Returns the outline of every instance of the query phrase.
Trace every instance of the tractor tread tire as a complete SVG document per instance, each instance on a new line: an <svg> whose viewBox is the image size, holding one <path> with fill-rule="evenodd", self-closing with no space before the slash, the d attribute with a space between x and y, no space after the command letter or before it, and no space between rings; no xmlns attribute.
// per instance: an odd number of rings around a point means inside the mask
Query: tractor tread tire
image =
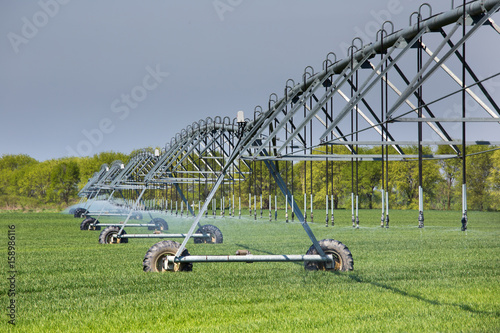
<svg viewBox="0 0 500 333"><path fill-rule="evenodd" d="M208 224L200 227L196 232L197 233L205 233L209 235L210 237L209 239L203 238L194 238L194 243L196 244L205 243L214 244L218 244L223 243L223 237L222 233L219 228L213 225Z"/></svg>
<svg viewBox="0 0 500 333"><path fill-rule="evenodd" d="M334 257L334 268L328 270L349 271L353 271L353 260L352 255L350 251L347 246L336 240L332 239L324 239L318 242L320 246L326 254L332 254ZM307 270L327 270L325 263L323 262L312 262L304 261L304 268ZM317 250L312 245L306 253L308 255L313 255L318 254Z"/></svg>
<svg viewBox="0 0 500 333"><path fill-rule="evenodd" d="M80 230L84 231L91 230L101 230L101 228L100 226L90 227L90 224L99 223L99 221L94 218L90 217L85 219L81 222L80 229Z"/></svg>
<svg viewBox="0 0 500 333"><path fill-rule="evenodd" d="M114 226L108 226L100 233L99 238L99 244L111 244L124 243L128 243L128 238L122 238L118 239L113 237L113 236L118 234L120 227ZM122 234L126 234L125 230L124 229Z"/></svg>
<svg viewBox="0 0 500 333"><path fill-rule="evenodd" d="M162 262L162 258L168 255L173 256L175 255L180 246L181 245L177 242L169 240L165 240L157 243L152 246L146 253L143 260L143 271L148 272L162 272L166 270L161 266ZM192 263L181 263L177 265L175 269L177 271L192 271ZM184 256L188 256L189 254L188 250L185 248L181 255Z"/></svg>
<svg viewBox="0 0 500 333"><path fill-rule="evenodd" d="M153 218L150 223L155 225L154 227L149 225L148 230L157 230L164 231L168 230L168 224L164 219L160 218Z"/></svg>
<svg viewBox="0 0 500 333"><path fill-rule="evenodd" d="M74 212L74 217L76 218L80 218L88 214L90 212L86 209L82 208L76 208Z"/></svg>

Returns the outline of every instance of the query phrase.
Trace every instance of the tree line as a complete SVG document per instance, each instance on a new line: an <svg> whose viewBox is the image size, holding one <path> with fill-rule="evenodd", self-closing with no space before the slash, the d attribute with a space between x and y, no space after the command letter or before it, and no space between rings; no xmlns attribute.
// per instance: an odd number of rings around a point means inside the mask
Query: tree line
<svg viewBox="0 0 500 333"><path fill-rule="evenodd" d="M105 163L109 164L116 160L122 160L126 163L129 155L113 152L106 152L90 157L73 157L47 160L40 162L25 154L13 155L3 155L0 159L0 209L18 210L51 208L52 209L63 209L78 200L77 193L87 182L90 177Z"/></svg>
<svg viewBox="0 0 500 333"><path fill-rule="evenodd" d="M0 159L0 209L30 209L53 208L62 209L69 205L78 201L77 193L87 182L90 177L105 163L109 165L116 160L121 160L125 165L133 152L129 155L115 152L105 152L89 157L73 157L49 160L40 162L26 155L3 155ZM303 196L306 192L308 200L312 192L314 209L324 208L326 195L333 196L335 208L350 208L351 200L351 191L357 187L351 176L356 173L351 161L323 161L280 162L276 164L281 176L299 205L303 208ZM467 172L468 210L500 210L500 148L489 146L468 146L467 151L466 168ZM457 158L437 160L433 159L423 160L423 184L425 209L456 210L461 209L462 160ZM390 205L392 209L418 209L418 163L414 158L403 161L390 161L384 173L388 173ZM277 195L283 197L263 161L247 161L246 163L238 162L241 175L234 178L246 178L240 183L225 183L217 196L235 194L242 196L242 205L246 206L244 198L251 194L265 197ZM361 208L380 208L381 197L382 161L360 161L357 168L358 179L357 186ZM184 190L187 196L203 200L209 190L195 180L192 186L185 185ZM424 146L424 154L452 154L452 148L448 146L440 146L435 150ZM381 154L380 146L375 148L359 148L361 154ZM330 153L346 154L345 147L328 148ZM406 154L417 154L417 147L404 147ZM193 166L185 165L187 171ZM263 208L267 208L267 199Z"/></svg>

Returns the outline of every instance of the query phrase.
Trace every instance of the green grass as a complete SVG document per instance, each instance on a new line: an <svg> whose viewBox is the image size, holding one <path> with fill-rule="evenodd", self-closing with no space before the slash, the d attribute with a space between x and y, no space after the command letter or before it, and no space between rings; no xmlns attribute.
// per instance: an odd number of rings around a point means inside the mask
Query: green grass
<svg viewBox="0 0 500 333"><path fill-rule="evenodd" d="M17 323L14 331L25 332L101 332L265 332L272 331L295 332L424 332L500 332L500 213L469 212L469 231L460 232L460 212L425 212L425 229L417 229L417 213L413 211L392 211L390 229L380 229L380 211L360 211L361 229L352 229L350 211L340 210L336 212L336 226L324 228L324 211L315 212L315 223L310 224L318 239L335 238L348 246L354 257L354 271L346 273L304 271L301 263L217 263L195 264L192 272L166 273L143 273L141 259L155 240L133 239L128 244L98 245L98 231L79 231L80 220L68 215L49 213L0 213L1 249L1 277L3 290L7 290L7 224L16 225L17 275L16 285ZM299 223L269 222L265 219L254 221L246 215L242 218L204 219L201 223L218 225L224 235L224 244L194 244L190 241L187 247L191 254L233 254L238 249L248 248L254 254L304 254L311 244ZM187 232L190 220L166 216L171 232ZM8 303L6 292L2 292L0 331L13 329L7 323L6 307ZM141 230L130 228L129 233Z"/></svg>

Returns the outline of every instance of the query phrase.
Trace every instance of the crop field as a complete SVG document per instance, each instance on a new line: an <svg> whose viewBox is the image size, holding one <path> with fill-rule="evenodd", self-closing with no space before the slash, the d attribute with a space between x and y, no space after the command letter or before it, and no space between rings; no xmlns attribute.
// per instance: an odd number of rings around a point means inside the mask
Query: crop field
<svg viewBox="0 0 500 333"><path fill-rule="evenodd" d="M391 211L390 229L380 228L380 211L360 210L360 229L352 229L350 211L337 210L335 227L325 227L324 212L315 211L315 223L309 223L318 239L334 238L348 246L354 258L354 270L350 272L305 271L302 263L194 263L192 272L145 273L142 269L142 260L148 248L160 240L148 239L130 239L128 244L98 245L99 231L80 231L80 220L60 213L0 213L2 255L1 272L2 282L0 331L37 332L278 332L399 332L500 332L500 212L469 212L469 231L460 232L460 212L425 211L425 229L417 229L417 211ZM305 254L311 243L299 222L284 224L281 211L279 221L268 222L268 211L264 211L264 218L255 221L246 213L242 218L205 218L200 223L217 225L223 233L224 244L194 244L192 240L186 246L191 254L233 254L239 249L248 249L254 254ZM7 309L11 298L7 294L9 273L7 253L7 238L10 225L15 225L15 284L16 326L9 325ZM169 224L170 232L187 232L192 219L177 218L168 214L163 216ZM128 233L152 233L144 228L129 228ZM109 222L112 218L102 218L101 222Z"/></svg>

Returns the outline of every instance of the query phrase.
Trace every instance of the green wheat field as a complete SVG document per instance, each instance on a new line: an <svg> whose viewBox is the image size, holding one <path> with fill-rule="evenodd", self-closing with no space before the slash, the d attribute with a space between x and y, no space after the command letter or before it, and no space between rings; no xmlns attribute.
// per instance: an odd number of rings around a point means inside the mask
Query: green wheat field
<svg viewBox="0 0 500 333"><path fill-rule="evenodd" d="M147 249L159 240L149 239L130 239L128 244L98 245L99 231L81 231L79 227L81 220L62 213L0 213L2 294L0 331L35 332L494 332L500 331L500 212L469 212L469 230L461 233L460 212L425 211L425 229L418 229L417 211L391 211L390 229L380 228L380 212L375 210L360 210L360 229L352 229L350 211L337 210L335 227L325 227L324 212L316 210L314 223L309 224L318 239L334 238L348 246L354 258L354 270L350 272L305 271L302 263L194 263L192 272L145 273L142 269L142 261ZM204 218L200 223L216 225L223 232L224 244L195 244L190 239L187 248L191 254L233 254L239 249L248 249L254 254L305 254L311 244L300 223L284 223L282 211L278 221L269 222L268 211L264 211L264 218L254 221L246 211L242 218ZM15 225L15 284L16 326L8 324L9 287L8 232L10 225ZM163 215L172 233L187 232L192 219ZM152 233L145 228L128 228L127 233ZM101 222L118 221L112 218L100 218Z"/></svg>

